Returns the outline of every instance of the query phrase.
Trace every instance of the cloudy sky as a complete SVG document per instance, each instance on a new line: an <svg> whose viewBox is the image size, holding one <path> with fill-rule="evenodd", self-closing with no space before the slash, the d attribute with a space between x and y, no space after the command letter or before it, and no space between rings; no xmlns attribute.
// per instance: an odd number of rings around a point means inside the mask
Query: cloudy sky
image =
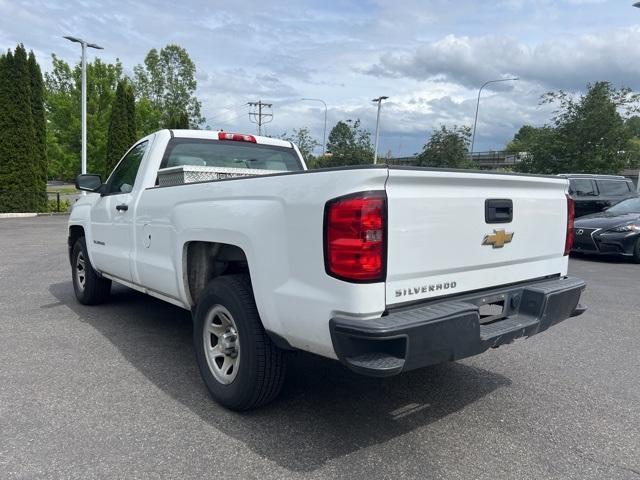
<svg viewBox="0 0 640 480"><path fill-rule="evenodd" d="M323 110L318 103L299 101L303 97L323 98L329 106L329 126L342 119L361 118L364 127L374 131L376 110L370 99L384 94L391 98L383 107L381 130L381 152L391 151L395 157L419 152L433 128L441 124L472 125L478 88L484 81L516 75L522 79L483 92L477 131L476 150L501 149L523 123L540 125L549 120L550 108L537 105L540 95L549 89L581 90L587 82L603 80L640 89L640 9L631 8L632 0L505 0L499 1L389 0L221 1L185 0L179 2L127 0L93 2L88 0L0 0L0 47L7 50L20 41L35 51L44 68L49 69L51 52L71 62L78 60L79 48L60 37L73 34L106 47L97 54L107 62L119 58L129 74L151 48L176 43L186 48L197 65L198 93L209 126L252 133L256 127L248 121L246 102L260 99L273 103L274 118L266 132L273 135L307 125L318 139L322 138Z"/></svg>

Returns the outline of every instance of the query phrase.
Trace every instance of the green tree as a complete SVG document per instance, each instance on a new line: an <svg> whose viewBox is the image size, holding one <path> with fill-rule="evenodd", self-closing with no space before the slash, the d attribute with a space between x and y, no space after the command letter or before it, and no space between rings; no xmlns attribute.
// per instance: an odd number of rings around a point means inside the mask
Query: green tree
<svg viewBox="0 0 640 480"><path fill-rule="evenodd" d="M140 138L150 134L162 128L161 126L162 118L162 113L154 107L150 99L143 97L139 97L136 102L135 108L136 120L136 124L138 132L138 137Z"/></svg>
<svg viewBox="0 0 640 480"><path fill-rule="evenodd" d="M105 169L103 178L107 178L110 173L127 150L135 143L137 136L135 121L135 102L133 90L131 86L126 80L121 80L117 85L115 97L112 107L107 139Z"/></svg>
<svg viewBox="0 0 640 480"><path fill-rule="evenodd" d="M50 72L45 73L45 106L48 124L47 133L47 142L49 162L49 177L71 181L80 171L81 141L81 68L79 63L72 67L64 61L52 54L52 68ZM103 63L99 58L87 64L87 151L88 171L100 173L105 171L107 137L112 105L118 81L122 78L122 65L117 59L115 64Z"/></svg>
<svg viewBox="0 0 640 480"><path fill-rule="evenodd" d="M313 150L321 144L313 138L308 127L303 127L299 129L293 129L293 133L290 135L286 132L281 135L281 139L294 143L297 147L308 165L313 165L316 159L313 155Z"/></svg>
<svg viewBox="0 0 640 480"><path fill-rule="evenodd" d="M549 92L542 97L542 103L554 104L558 106L550 125L532 131L523 143L514 137L515 146L519 145L530 154L518 167L520 171L551 174L566 172L597 173L619 173L627 163L632 142L633 130L625 123L625 119L638 111L639 95L626 88L614 89L609 82L602 81L587 85L587 92L581 95L571 94L563 91ZM528 149L523 147L529 143Z"/></svg>
<svg viewBox="0 0 640 480"><path fill-rule="evenodd" d="M507 144L507 151L514 153L518 153L522 155L522 162L516 167L519 171L532 173L553 174L563 171L568 171L561 156L557 155L561 151L560 138L555 128L548 126L536 127L525 125L514 135L514 139Z"/></svg>
<svg viewBox="0 0 640 480"><path fill-rule="evenodd" d="M356 142L355 133L347 122L339 121L331 130L329 134L327 149L330 153L337 153L350 150L354 148Z"/></svg>
<svg viewBox="0 0 640 480"><path fill-rule="evenodd" d="M317 167L321 168L354 165L360 165L373 163L373 149L370 132L364 129L360 125L360 119L353 120L347 120L346 122L340 121L332 128L328 137L327 148L328 155L317 160Z"/></svg>
<svg viewBox="0 0 640 480"><path fill-rule="evenodd" d="M31 79L27 54L23 46L18 44L13 54L10 50L0 58L0 192L0 212L23 211L31 212L41 210L44 204L43 191L39 178L39 171L36 162L36 138L32 113L31 88Z"/></svg>
<svg viewBox="0 0 640 480"><path fill-rule="evenodd" d="M196 67L185 49L175 44L169 44L158 52L155 48L149 51L144 61L144 65L138 65L134 68L135 86L136 94L139 99L144 98L149 100L149 104L155 111L151 118L158 122L154 125L144 122L145 128L155 130L177 124L184 125L184 117L186 113L189 128L198 128L205 120L201 113L201 104L195 96L197 85L195 77Z"/></svg>
<svg viewBox="0 0 640 480"><path fill-rule="evenodd" d="M627 167L636 168L640 167L640 116L635 115L625 119L625 125L631 136L628 154L627 152L628 160Z"/></svg>
<svg viewBox="0 0 640 480"><path fill-rule="evenodd" d="M38 190L42 192L46 192L46 185L48 177L47 147L46 124L44 104L44 88L43 79L40 67L37 62L33 51L31 51L28 58L28 62L30 77L31 111L34 124L36 155L36 162L38 178Z"/></svg>
<svg viewBox="0 0 640 480"><path fill-rule="evenodd" d="M635 115L630 117L625 120L625 125L629 132L631 136L640 139L640 116Z"/></svg>
<svg viewBox="0 0 640 480"><path fill-rule="evenodd" d="M471 129L466 126L459 126L455 125L451 128L441 125L439 129L434 131L427 143L424 146L423 150L417 157L417 165L424 166L446 168L472 168L472 164L469 158L469 148L471 136Z"/></svg>
<svg viewBox="0 0 640 480"><path fill-rule="evenodd" d="M529 151L537 135L542 128L535 127L530 125L523 125L516 133L511 141L507 144L506 149L509 152L515 153Z"/></svg>

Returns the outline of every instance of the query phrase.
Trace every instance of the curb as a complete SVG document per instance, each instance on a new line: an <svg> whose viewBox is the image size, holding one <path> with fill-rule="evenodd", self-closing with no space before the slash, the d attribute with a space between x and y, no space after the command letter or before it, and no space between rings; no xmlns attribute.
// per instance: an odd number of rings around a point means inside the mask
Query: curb
<svg viewBox="0 0 640 480"><path fill-rule="evenodd" d="M69 212L48 212L46 213L0 213L0 219L7 218L29 218L39 216L54 216L69 215Z"/></svg>
<svg viewBox="0 0 640 480"><path fill-rule="evenodd" d="M17 218L34 217L38 215L37 213L0 213L0 218Z"/></svg>

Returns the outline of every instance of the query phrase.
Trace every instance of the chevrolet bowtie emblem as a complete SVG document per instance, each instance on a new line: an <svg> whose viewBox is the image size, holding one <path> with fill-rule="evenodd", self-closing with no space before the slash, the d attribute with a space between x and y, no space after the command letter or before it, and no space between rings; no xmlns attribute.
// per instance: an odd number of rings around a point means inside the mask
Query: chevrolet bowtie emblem
<svg viewBox="0 0 640 480"><path fill-rule="evenodd" d="M482 245L490 245L494 248L501 248L507 243L511 243L514 233L508 233L503 229L494 229L494 234L486 235L483 240Z"/></svg>

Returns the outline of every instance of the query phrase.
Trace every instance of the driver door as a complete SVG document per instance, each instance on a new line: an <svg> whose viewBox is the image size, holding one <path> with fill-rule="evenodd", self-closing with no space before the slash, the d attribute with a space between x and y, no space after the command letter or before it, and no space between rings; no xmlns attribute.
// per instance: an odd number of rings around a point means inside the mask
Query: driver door
<svg viewBox="0 0 640 480"><path fill-rule="evenodd" d="M99 271L129 282L133 281L130 266L130 258L132 250L133 224L134 215L133 194L137 173L148 146L148 140L136 145L123 157L110 176L106 183L101 197L92 208L92 261L95 267Z"/></svg>

